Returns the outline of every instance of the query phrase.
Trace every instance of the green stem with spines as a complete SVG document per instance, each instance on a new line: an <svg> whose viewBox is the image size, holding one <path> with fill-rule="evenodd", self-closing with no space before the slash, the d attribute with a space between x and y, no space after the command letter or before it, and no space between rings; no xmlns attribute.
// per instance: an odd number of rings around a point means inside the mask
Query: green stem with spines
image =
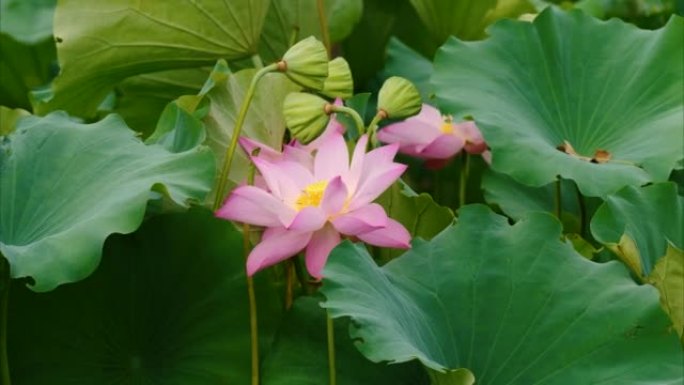
<svg viewBox="0 0 684 385"><path fill-rule="evenodd" d="M242 103L229 146L226 151L217 186L215 194L213 209L215 212L220 206L224 196L230 170L241 132L242 127L249 107L259 80L268 73L278 70L278 63L274 63L258 70L251 81L244 99Z"/></svg>
<svg viewBox="0 0 684 385"><path fill-rule="evenodd" d="M329 385L336 385L336 367L335 348L334 329L334 325L333 320L328 311L326 309L326 320L327 338L328 352L329 374Z"/></svg>
<svg viewBox="0 0 684 385"><path fill-rule="evenodd" d="M353 119L357 129L359 137L365 134L365 127L362 119L358 112L351 108L350 107L342 106L331 105L331 111L335 112L344 113L349 116Z"/></svg>

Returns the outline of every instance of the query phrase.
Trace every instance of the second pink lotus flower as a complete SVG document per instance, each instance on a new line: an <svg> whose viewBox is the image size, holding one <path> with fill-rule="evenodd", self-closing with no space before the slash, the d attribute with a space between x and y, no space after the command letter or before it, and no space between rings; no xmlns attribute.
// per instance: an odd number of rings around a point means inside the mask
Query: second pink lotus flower
<svg viewBox="0 0 684 385"><path fill-rule="evenodd" d="M482 135L474 122L468 121L457 123L451 122L449 118L442 116L437 109L427 104L423 104L421 112L417 115L402 122L391 124L379 131L377 138L386 143L396 143L400 145L400 152L416 157L430 160L437 159L448 159L453 157L463 150L471 154L481 154L489 162L490 155Z"/></svg>
<svg viewBox="0 0 684 385"><path fill-rule="evenodd" d="M392 161L398 150L398 145L389 145L365 153L368 139L365 135L360 137L350 162L348 149L341 133L333 132L323 138L314 155L303 149L287 146L280 157L271 155L253 157L253 161L264 180L266 188L254 186L240 186L233 191L216 215L222 218L266 227L261 241L248 256L247 272L250 276L258 271L295 255L304 249L307 269L312 276L321 279L321 272L332 249L341 242L341 234L357 238L370 244L383 247L410 248L410 235L402 225L387 216L383 208L373 201L401 176L407 166Z"/></svg>

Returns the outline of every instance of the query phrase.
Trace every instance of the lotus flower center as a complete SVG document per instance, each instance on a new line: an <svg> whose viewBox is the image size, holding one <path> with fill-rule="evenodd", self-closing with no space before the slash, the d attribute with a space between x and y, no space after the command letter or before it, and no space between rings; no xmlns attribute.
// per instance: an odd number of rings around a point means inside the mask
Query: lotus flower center
<svg viewBox="0 0 684 385"><path fill-rule="evenodd" d="M308 185L304 189L295 202L295 207L297 211L299 211L307 207L312 207L310 206L318 207L322 199L326 188L328 184L328 180L322 180Z"/></svg>
<svg viewBox="0 0 684 385"><path fill-rule="evenodd" d="M440 130L443 134L450 135L454 133L454 125L450 122L445 122L440 126Z"/></svg>

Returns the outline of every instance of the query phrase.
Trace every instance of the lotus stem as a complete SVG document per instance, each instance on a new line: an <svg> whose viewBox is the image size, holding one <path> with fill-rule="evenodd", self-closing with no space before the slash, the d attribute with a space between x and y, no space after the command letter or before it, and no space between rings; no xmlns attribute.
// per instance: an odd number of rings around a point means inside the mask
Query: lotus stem
<svg viewBox="0 0 684 385"><path fill-rule="evenodd" d="M360 115L353 109L345 106L341 106L331 105L330 111L343 113L349 116L353 119L357 129L359 137L365 134L365 129L363 121Z"/></svg>
<svg viewBox="0 0 684 385"><path fill-rule="evenodd" d="M247 275L247 284L249 305L250 325L251 359L251 385L259 385L259 356L258 333L258 326L257 309L256 296L254 286L254 280L252 276ZM245 261L251 250L251 246L249 237L250 231L250 225L246 223L243 226L243 253L244 251ZM248 184L252 186L254 182L255 168L253 162L250 166L248 176Z"/></svg>
<svg viewBox="0 0 684 385"><path fill-rule="evenodd" d="M561 179L559 175L558 177L555 184L555 209L556 215L558 219L562 224L562 198L561 183Z"/></svg>
<svg viewBox="0 0 684 385"><path fill-rule="evenodd" d="M331 51L331 45L328 26L327 19L325 14L324 1L322 0L317 0L318 19L319 19L320 26L322 38L328 54L328 57L330 57Z"/></svg>
<svg viewBox="0 0 684 385"><path fill-rule="evenodd" d="M313 291L308 281L308 275L302 262L301 261L302 257L300 252L300 254L296 256L293 260L295 271L301 287L304 292L308 295L312 294Z"/></svg>
<svg viewBox="0 0 684 385"><path fill-rule="evenodd" d="M257 71L250 84L240 109L238 117L229 146L226 151L223 164L220 173L217 187L215 192L216 194L214 201L213 210L216 211L220 206L223 200L230 170L244 121L258 82L263 76L270 72L276 71L279 68L276 62Z"/></svg>
<svg viewBox="0 0 684 385"><path fill-rule="evenodd" d="M329 373L329 385L336 385L336 378L335 355L334 325L333 321L328 311L326 310L327 337L328 349Z"/></svg>
<svg viewBox="0 0 684 385"><path fill-rule="evenodd" d="M583 196L580 191L578 186L576 190L577 192L578 204L579 208L580 222L580 236L584 237L587 230L587 215L586 204L584 196Z"/></svg>
<svg viewBox="0 0 684 385"><path fill-rule="evenodd" d="M251 56L251 59L253 64L256 69L261 69L264 67L263 62L259 54L255 54Z"/></svg>
<svg viewBox="0 0 684 385"><path fill-rule="evenodd" d="M292 307L294 294L293 285L294 287L295 274L296 276L294 263L292 260L288 260L285 267L286 275L286 282L285 303L285 307L287 311Z"/></svg>
<svg viewBox="0 0 684 385"><path fill-rule="evenodd" d="M387 113L381 109L373 118L370 123L367 130L369 134L370 138L369 142L372 147L377 147L377 135L378 123L383 119L387 117Z"/></svg>
<svg viewBox="0 0 684 385"><path fill-rule="evenodd" d="M466 202L467 183L469 174L470 162L470 155L465 151L462 155L462 160L460 176L459 191L459 208L465 206Z"/></svg>
<svg viewBox="0 0 684 385"><path fill-rule="evenodd" d="M2 254L0 254L0 377L0 385L10 385L11 383L9 367L9 361L7 351L7 339L8 334L7 329L8 323L7 319L8 315L8 308L10 284L9 264Z"/></svg>

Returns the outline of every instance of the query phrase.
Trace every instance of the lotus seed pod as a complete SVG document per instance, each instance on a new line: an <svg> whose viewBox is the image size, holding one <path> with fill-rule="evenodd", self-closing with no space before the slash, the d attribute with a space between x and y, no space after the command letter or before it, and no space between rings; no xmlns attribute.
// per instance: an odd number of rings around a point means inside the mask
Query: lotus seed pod
<svg viewBox="0 0 684 385"><path fill-rule="evenodd" d="M325 46L317 39L312 36L299 42L290 48L284 55L282 61L279 62L279 70L295 82L306 88L317 90L323 89L324 83L328 75L328 58Z"/></svg>
<svg viewBox="0 0 684 385"><path fill-rule="evenodd" d="M422 103L420 95L415 86L409 81L403 78L394 76L387 79L384 83L379 92L378 99L378 108L379 114L384 113L384 118L400 119L409 117L415 115L420 112Z"/></svg>
<svg viewBox="0 0 684 385"><path fill-rule="evenodd" d="M330 119L328 107L330 103L318 96L306 93L300 93L297 92L288 94L284 101L283 110L286 123L290 131L292 137L304 144L308 144L319 136L325 129Z"/></svg>
<svg viewBox="0 0 684 385"><path fill-rule="evenodd" d="M328 76L324 83L324 86L321 94L331 98L336 98L347 99L353 96L353 80L351 71L348 63L343 57L339 57L328 62Z"/></svg>

